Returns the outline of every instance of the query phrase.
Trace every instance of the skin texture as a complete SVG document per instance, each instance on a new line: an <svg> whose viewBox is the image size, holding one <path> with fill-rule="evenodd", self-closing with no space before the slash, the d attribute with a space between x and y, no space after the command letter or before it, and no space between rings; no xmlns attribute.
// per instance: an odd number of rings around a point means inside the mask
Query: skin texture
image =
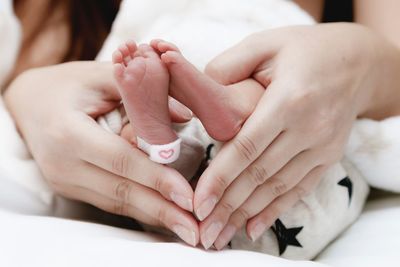
<svg viewBox="0 0 400 267"><path fill-rule="evenodd" d="M144 44L138 47L134 41L129 41L125 44L121 45L117 51L113 53L114 77L117 82L119 91L122 97L124 107L135 133L142 138L148 143L156 145L167 144L173 142L177 139L176 133L172 130L171 119L168 110L169 76L168 70L161 60L160 57L152 47Z"/></svg>
<svg viewBox="0 0 400 267"><path fill-rule="evenodd" d="M367 28L353 24L338 23L303 27L290 27L254 34L213 60L205 71L222 84L234 83L251 76L266 87L266 91L238 134L226 144L200 178L195 191L194 208L197 217L201 219L200 229L201 243L207 248L214 244L217 249L223 248L230 240L236 231L246 224L249 237L255 241L284 212L294 205L298 200L316 187L320 177L326 169L341 158L352 124L357 117L366 116L377 118L400 114L398 103L400 99L399 85L400 57L398 49Z"/></svg>
<svg viewBox="0 0 400 267"><path fill-rule="evenodd" d="M203 242L207 247L215 238L206 234L209 224L223 218L229 218L229 222L238 222L233 228L224 227L224 236L217 231L216 247L221 248L236 229L250 218L248 210L231 208L227 203L225 210L217 214L218 208L225 202L220 202L215 210L212 206L203 212L199 231L197 222L187 210L192 211L189 199L194 197L191 189L174 170L150 162L143 153L135 149L122 138L104 133L95 123L93 118L114 108L119 99L112 76L111 67L98 63L71 63L53 67L36 69L19 75L6 91L5 100L23 137L44 175L54 189L62 195L87 202L110 212L129 216L150 224L163 226L173 230L189 244L199 243L201 233ZM315 52L309 58L303 55L304 50L308 52L310 43L317 48L322 44L313 42L313 37L322 37L314 31L299 31L309 38L299 43L305 48L301 49L289 45L298 43L296 31L285 32L286 38L270 38L269 33L255 34L244 41L257 48L253 55L247 53L248 49L235 53L235 48L223 54L209 65L207 73L222 84L232 84L252 76L265 85L271 84L260 103L272 102L266 96L278 100L274 105L259 105L238 134L217 157L215 161L202 177L202 184L197 187L194 203L196 213L206 197L215 192L228 200L230 190L225 178L235 180L253 162L255 155L265 152L260 149L252 153L243 153L243 148L249 147L246 137L257 138L257 144L264 145L273 138L271 132L285 129L283 137L288 141L303 136L321 141L320 148L333 135L337 146L333 149L337 157L346 132L347 121L343 114L349 114L355 118L359 113L363 116L374 118L383 118L399 113L399 64L398 37L400 28L396 27L400 1L390 0L390 4L376 6L373 0L358 0L356 4L356 19L382 35L372 37L350 30L346 33L356 43L348 47L344 63L336 58L326 59L328 49L324 50L319 61ZM279 214L289 209L299 197L315 186L318 174L324 169L317 169L309 178L282 186L277 183L271 193L262 194L262 198L251 212L266 206L248 222L247 228L250 233L256 228L260 234L265 226L255 227L259 221L268 226ZM329 86L360 82L361 79L351 80L366 71L354 68L359 60L371 68L362 97L351 103L351 93L357 96L357 86L350 86L345 90L339 86L337 93L331 90L322 90L315 80L323 73L331 81L321 83ZM333 31L332 36L325 36L324 46L328 45L331 51L344 48L336 42L347 39ZM335 96L337 109L336 117L324 112L327 95ZM35 62L29 66L19 65L15 75L29 68L58 63L48 60L44 62ZM55 51L46 47L44 51L27 53L24 58L40 53L51 59L57 58ZM262 119L280 105L282 109L269 125ZM246 63L248 68L239 73L231 72L229 68L237 66L238 58ZM217 163L234 165L233 174L218 170ZM260 166L278 171L279 165L275 159ZM286 61L295 64L307 63L297 68L300 72L296 74L294 66L284 67ZM248 178L254 188L264 180ZM52 22L47 29L48 34L59 28ZM293 88L302 88L301 95L292 93ZM286 75L279 74L278 68L291 71ZM318 115L324 117L323 124L311 124L319 120ZM324 156L332 154L326 153L320 159L327 164L331 161ZM291 156L280 154L281 164ZM262 128L256 129L259 124L269 128L266 135ZM308 139L310 151L317 150ZM42 42L52 43L46 34ZM171 200L171 192L175 192L175 204ZM226 154L233 150L234 160ZM149 205L144 207L139 205L139 200ZM35 8L36 1L31 1L30 7ZM217 185L208 177L216 177ZM244 159L245 165L235 166ZM66 31L58 31L66 38ZM54 49L60 48L58 41ZM275 30L273 37L279 37ZM341 123L338 114L343 115ZM349 24L345 28L355 27ZM303 124L308 118L309 124ZM177 199L176 194L183 195ZM321 92L316 94L315 88ZM241 208L245 205L237 203Z"/></svg>
<svg viewBox="0 0 400 267"><path fill-rule="evenodd" d="M201 121L210 135L217 140L226 141L235 136L243 123L253 110L264 91L263 86L253 79L247 79L238 83L227 86L223 86L195 68L190 62L185 59L176 46L163 40L158 39L151 41L150 46L143 44L138 47L132 40L120 46L113 56L114 68L114 74L130 123L124 128L133 128L129 135L127 129L123 129L123 137L135 143L138 136L153 144L163 144L174 141L177 137L171 128L169 113L163 111L163 103L167 103L168 93L194 111Z"/></svg>
<svg viewBox="0 0 400 267"><path fill-rule="evenodd" d="M128 216L148 224L164 227L174 232L189 244L194 245L199 242L198 225L191 213L193 192L187 181L175 170L150 161L146 155L121 137L104 131L95 121L96 117L114 109L121 99L114 83L111 63L75 62L28 71L18 77L10 86L5 95L7 105L29 149L51 187L58 193L66 197L85 202L112 213ZM56 83L58 90L53 90Z"/></svg>
<svg viewBox="0 0 400 267"><path fill-rule="evenodd" d="M381 119L400 114L400 108L398 104L400 100L398 72L399 68L400 29L397 25L400 2L395 0L386 1L385 4L372 0L355 0L355 22L366 26L381 35L360 43L351 51L355 56L361 47L361 56L367 57L374 56L369 63L371 68L366 88L370 88L364 95L366 99L358 115L374 119ZM236 230L242 226L248 218L253 217L247 224L247 230L250 237L254 239L261 235L264 230L282 213L290 209L300 196L306 193L305 186L309 190L317 185L307 184L303 178L304 182L300 183L293 189L282 195L281 192L287 190L287 185L279 183L268 194L271 200L276 197L258 216L248 212L251 208L244 209L233 206L229 202L221 201L214 210L212 207L215 200L211 202L205 213L212 213L207 220L201 224L201 236L208 247L218 234L214 245L219 249L225 246L234 234ZM226 53L212 62L209 66L209 75L228 83L250 75L255 75L268 84L269 80L268 75L260 75L260 66L251 65L245 73L227 74L235 64L235 52L240 55L236 60L251 60L252 56L233 49L230 53ZM311 1L295 0L299 5L307 11L318 21L321 17L322 7L322 1ZM204 186L199 186L195 193L195 208L203 203L197 204L203 198L202 193L208 195L213 190L211 183L206 182ZM206 234L208 227L214 223L219 227L213 227L213 233ZM352 73L352 69L343 69L344 77L352 77L345 72ZM372 50L364 50L368 45L368 41L372 41L373 45ZM263 36L259 38L251 38L253 43L258 43L257 39L269 40ZM222 190L227 188L226 182L222 180ZM262 173L263 168L256 168L256 173ZM219 224L220 219L224 222L221 231ZM221 177L227 173L213 173ZM326 127L331 130L333 125L328 123ZM225 74L220 75L221 69L225 68ZM224 221L229 217L232 224ZM267 54L270 50L266 48L263 52ZM304 82L296 85L300 89ZM360 35L354 35L362 41ZM224 197L228 198L228 193L224 193ZM339 40L347 36L341 35ZM268 55L264 55L264 59L268 59ZM218 206L225 206L225 210ZM270 59L264 62L272 62ZM222 160L222 164L228 163ZM318 176L317 173L310 176ZM250 178L252 174L248 171ZM231 194L233 199L235 194ZM265 176L269 177L268 172Z"/></svg>

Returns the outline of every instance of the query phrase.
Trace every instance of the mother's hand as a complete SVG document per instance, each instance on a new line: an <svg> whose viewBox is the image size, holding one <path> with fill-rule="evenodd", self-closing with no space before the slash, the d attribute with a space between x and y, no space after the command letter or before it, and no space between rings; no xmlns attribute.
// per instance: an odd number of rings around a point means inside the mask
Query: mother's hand
<svg viewBox="0 0 400 267"><path fill-rule="evenodd" d="M200 179L195 192L194 209L197 216L202 222L200 226L201 243L207 248L214 244L219 249L223 248L247 221L247 234L255 241L281 214L289 209L302 197L316 187L323 172L332 164L340 159L353 122L359 114L365 111L375 85L371 81L377 74L374 67L376 38L364 27L347 24L333 24L329 25L285 28L254 34L212 61L205 71L222 84L234 84L251 76L266 87L266 91L254 111L236 137L226 144L222 148Z"/></svg>
<svg viewBox="0 0 400 267"><path fill-rule="evenodd" d="M10 85L5 95L6 103L16 122L17 126L50 186L61 195L88 203L110 212L131 217L152 225L161 225L173 231L189 244L194 246L198 243L199 235L197 223L191 214L193 193L189 184L176 170L151 162L145 154L120 137L104 130L96 123L95 118L119 106L120 98L114 85L111 63L77 62L50 67L31 70L21 75Z"/></svg>

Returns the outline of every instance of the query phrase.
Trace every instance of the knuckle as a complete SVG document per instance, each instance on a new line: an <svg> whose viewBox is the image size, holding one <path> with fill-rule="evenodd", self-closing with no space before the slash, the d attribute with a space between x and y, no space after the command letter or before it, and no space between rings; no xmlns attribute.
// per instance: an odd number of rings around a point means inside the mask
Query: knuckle
<svg viewBox="0 0 400 267"><path fill-rule="evenodd" d="M254 164L248 168L248 175L252 183L256 186L258 186L264 183L268 177L268 173L265 167L258 165Z"/></svg>
<svg viewBox="0 0 400 267"><path fill-rule="evenodd" d="M162 187L162 183L163 183L161 179L157 176L155 177L154 178L154 189L159 192L160 192L160 191Z"/></svg>
<svg viewBox="0 0 400 267"><path fill-rule="evenodd" d="M271 190L273 197L277 198L278 197L283 194L287 192L288 188L287 184L280 179L279 178L275 178L272 183L271 186Z"/></svg>
<svg viewBox="0 0 400 267"><path fill-rule="evenodd" d="M302 186L298 186L300 185L297 186L293 189L297 199L301 199L305 197L310 193L309 190L308 190Z"/></svg>
<svg viewBox="0 0 400 267"><path fill-rule="evenodd" d="M225 213L226 214L232 214L235 210L233 206L233 205L226 201L221 201L220 205L222 209Z"/></svg>
<svg viewBox="0 0 400 267"><path fill-rule="evenodd" d="M125 216L129 216L129 212L128 206L125 202L121 201L115 200L111 212L115 214Z"/></svg>
<svg viewBox="0 0 400 267"><path fill-rule="evenodd" d="M243 208L240 208L236 210L236 215L238 219L238 222L243 223L245 222L251 217L247 210Z"/></svg>
<svg viewBox="0 0 400 267"><path fill-rule="evenodd" d="M171 192L173 187L170 180L163 179L161 175L155 175L152 179L154 180L154 184L153 184L155 192L156 191L162 193L162 192L169 193Z"/></svg>
<svg viewBox="0 0 400 267"><path fill-rule="evenodd" d="M266 220L270 220L275 221L275 219L279 217L281 214L282 213L280 208L279 206L275 204L276 205L271 205L267 207L264 213L264 217Z"/></svg>
<svg viewBox="0 0 400 267"><path fill-rule="evenodd" d="M167 220L167 209L163 208L159 208L157 212L156 219L159 225L162 226L167 227L166 218Z"/></svg>
<svg viewBox="0 0 400 267"><path fill-rule="evenodd" d="M125 203L129 203L130 201L130 197L132 190L133 189L132 184L129 180L125 179L121 179L121 181L117 183L117 184L114 191L114 195L116 199L120 202Z"/></svg>
<svg viewBox="0 0 400 267"><path fill-rule="evenodd" d="M130 160L128 153L124 152L119 152L113 157L112 164L111 169L112 167L112 172L113 172L126 178L129 170L129 158Z"/></svg>
<svg viewBox="0 0 400 267"><path fill-rule="evenodd" d="M243 159L247 161L251 161L256 157L257 153L257 148L253 141L248 137L246 136L238 136L238 138L237 139L233 141L233 144L238 153Z"/></svg>
<svg viewBox="0 0 400 267"><path fill-rule="evenodd" d="M225 177L221 175L217 175L219 176L215 176L216 189L221 192L225 191L225 190L229 185L229 183Z"/></svg>

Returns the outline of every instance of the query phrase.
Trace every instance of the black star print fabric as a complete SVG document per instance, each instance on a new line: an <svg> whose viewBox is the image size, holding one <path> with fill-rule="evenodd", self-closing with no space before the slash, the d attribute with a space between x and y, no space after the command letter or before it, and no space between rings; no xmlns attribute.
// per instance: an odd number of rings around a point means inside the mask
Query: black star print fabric
<svg viewBox="0 0 400 267"><path fill-rule="evenodd" d="M279 218L271 228L275 235L277 239L279 248L279 255L282 255L286 250L289 245L298 247L302 247L301 243L297 239L296 237L304 227L287 228ZM353 185L351 179L347 176L340 180L337 184L341 186L346 187L348 191L349 203L350 204L352 196L353 190Z"/></svg>
<svg viewBox="0 0 400 267"><path fill-rule="evenodd" d="M348 192L349 201L349 205L350 205L353 192L353 184L350 178L348 177L346 177L344 178L338 182L338 185L342 186L347 188Z"/></svg>
<svg viewBox="0 0 400 267"><path fill-rule="evenodd" d="M275 221L275 225L271 227L272 230L276 236L278 242L279 250L279 255L282 255L286 250L287 246L292 245L290 246L303 247L300 243L296 238L296 237L300 232L303 228L304 227L286 228L285 225L281 222L280 218Z"/></svg>
<svg viewBox="0 0 400 267"><path fill-rule="evenodd" d="M229 243L228 247L232 249L241 249L255 251L278 256L289 259L300 260L310 260L317 256L322 250L356 219L361 212L364 203L369 191L368 185L358 171L358 170L351 167L353 166L343 159L343 166L342 162L333 166L323 175L317 188L307 196L302 199L290 210L280 215L279 219L257 240L253 242L249 239L247 231L245 227L241 229ZM209 143L205 150L204 159L204 170L221 147L218 143Z"/></svg>

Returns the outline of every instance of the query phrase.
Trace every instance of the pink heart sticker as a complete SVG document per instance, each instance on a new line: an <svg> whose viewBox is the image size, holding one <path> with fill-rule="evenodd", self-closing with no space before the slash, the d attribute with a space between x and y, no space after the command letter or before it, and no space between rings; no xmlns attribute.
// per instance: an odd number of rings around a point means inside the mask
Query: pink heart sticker
<svg viewBox="0 0 400 267"><path fill-rule="evenodd" d="M174 153L174 149L169 149L167 150L163 150L159 151L159 156L164 159L168 159L172 157Z"/></svg>

